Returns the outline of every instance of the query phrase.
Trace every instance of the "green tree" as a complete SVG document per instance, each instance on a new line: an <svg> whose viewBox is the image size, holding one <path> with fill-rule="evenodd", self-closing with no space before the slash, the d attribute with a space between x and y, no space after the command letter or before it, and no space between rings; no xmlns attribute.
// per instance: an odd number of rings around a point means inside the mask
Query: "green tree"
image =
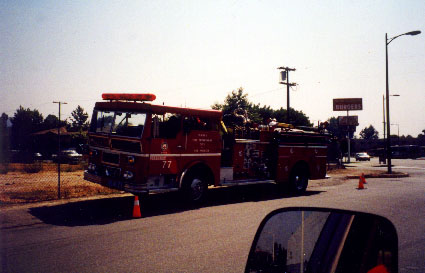
<svg viewBox="0 0 425 273"><path fill-rule="evenodd" d="M87 129L88 128L88 124L87 119L88 121L88 115L80 105L78 105L76 109L72 111L71 115L72 129L76 131L82 131Z"/></svg>
<svg viewBox="0 0 425 273"><path fill-rule="evenodd" d="M378 139L378 132L371 124L369 127L365 127L360 133L361 138L367 140Z"/></svg>
<svg viewBox="0 0 425 273"><path fill-rule="evenodd" d="M421 146L425 146L425 129L421 131L424 133L418 135L417 138L417 145Z"/></svg>
<svg viewBox="0 0 425 273"><path fill-rule="evenodd" d="M59 119L54 115L50 114L44 119L43 124L43 130L47 130L55 128L59 127L58 126ZM60 125L60 127L63 127L68 126L68 122L65 120L61 120Z"/></svg>
<svg viewBox="0 0 425 273"><path fill-rule="evenodd" d="M223 119L226 124L232 126L238 125L242 125L247 119L251 119L250 111L251 105L247 98L248 94L243 94L243 88L241 87L238 89L233 91L229 94L226 97L223 104L216 103L211 107L216 110L221 110L223 113ZM246 116L244 118L240 116Z"/></svg>
<svg viewBox="0 0 425 273"><path fill-rule="evenodd" d="M292 108L289 109L290 118L290 122L288 122L287 117L287 110L282 108L278 109L280 110L274 110L272 116L274 119L275 117L277 121L294 124L292 125L296 126L312 126L312 124L309 119L302 111L298 111Z"/></svg>
<svg viewBox="0 0 425 273"><path fill-rule="evenodd" d="M0 132L4 133L7 127L7 123L9 118L7 114L6 113L2 113L1 117L0 118L0 128L2 131Z"/></svg>
<svg viewBox="0 0 425 273"><path fill-rule="evenodd" d="M55 115L49 114L44 120L44 122L46 129L57 128L58 120L58 119Z"/></svg>
<svg viewBox="0 0 425 273"><path fill-rule="evenodd" d="M32 144L31 139L31 133L33 133L42 130L43 116L37 109L31 110L29 108L25 109L21 105L16 111L14 115L11 119L12 125L11 136L12 134L12 148L20 150L29 150Z"/></svg>
<svg viewBox="0 0 425 273"><path fill-rule="evenodd" d="M255 114L253 118L253 121L257 123L264 123L271 118L275 118L274 113L275 111L269 106L264 105L264 106L261 107L260 104L256 104L258 105L252 105L251 110L252 113L256 113Z"/></svg>
<svg viewBox="0 0 425 273"><path fill-rule="evenodd" d="M0 162L5 162L8 157L9 146L10 140L9 133L9 129L7 126L8 121L9 117L6 113L2 113L0 120Z"/></svg>
<svg viewBox="0 0 425 273"><path fill-rule="evenodd" d="M222 110L224 114L229 114L233 113L234 110L239 109L247 109L251 105L250 104L247 98L249 94L243 94L243 88L241 87L236 90L234 90L229 94L227 95L225 99L224 104L220 104L216 103L212 106L212 108L218 110Z"/></svg>
<svg viewBox="0 0 425 273"><path fill-rule="evenodd" d="M338 138L343 138L346 134L343 130L339 125L338 118L336 117L332 117L328 119L329 126L328 124L327 130L334 136Z"/></svg>
<svg viewBox="0 0 425 273"><path fill-rule="evenodd" d="M286 117L286 110L282 108L275 110L270 107L265 105L263 106L252 104L248 99L248 94L243 94L243 88L241 88L234 90L229 94L226 97L223 104L216 103L211 107L214 109L223 111L223 118L226 124L236 125L241 125L243 118L235 116L235 112L238 115L246 115L252 123L265 123L270 118L275 118L279 122L287 122ZM290 111L291 119L291 123L296 126L311 126L309 119L302 111L298 111L291 108Z"/></svg>

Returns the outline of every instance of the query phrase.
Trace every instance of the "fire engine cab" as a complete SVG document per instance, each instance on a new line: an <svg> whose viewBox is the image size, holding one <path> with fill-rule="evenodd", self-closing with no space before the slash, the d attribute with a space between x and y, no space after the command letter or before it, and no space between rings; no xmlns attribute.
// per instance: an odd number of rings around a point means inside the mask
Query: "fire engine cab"
<svg viewBox="0 0 425 273"><path fill-rule="evenodd" d="M193 109L150 104L156 97L152 94L120 94L110 93L101 95L104 101L95 103L89 133L89 158L88 167L84 174L85 180L138 195L181 190L190 201L198 202L204 199L209 186L217 186L244 185L256 183L275 183L295 193L305 192L309 179L325 178L326 173L326 160L328 135L320 133L296 129L290 125L273 122L263 125L253 125L247 122L247 114L236 110L233 117L242 121L238 124L225 125L226 118L221 111Z"/></svg>

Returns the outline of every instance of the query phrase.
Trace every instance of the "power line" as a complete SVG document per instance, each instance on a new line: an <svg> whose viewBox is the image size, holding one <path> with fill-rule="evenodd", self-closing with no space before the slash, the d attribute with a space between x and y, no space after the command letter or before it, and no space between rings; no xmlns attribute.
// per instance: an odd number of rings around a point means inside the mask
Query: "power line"
<svg viewBox="0 0 425 273"><path fill-rule="evenodd" d="M273 89L265 91L264 91L257 93L256 93L252 95L248 95L248 97L253 97L265 94L276 91L283 90L283 88L275 88L277 89Z"/></svg>

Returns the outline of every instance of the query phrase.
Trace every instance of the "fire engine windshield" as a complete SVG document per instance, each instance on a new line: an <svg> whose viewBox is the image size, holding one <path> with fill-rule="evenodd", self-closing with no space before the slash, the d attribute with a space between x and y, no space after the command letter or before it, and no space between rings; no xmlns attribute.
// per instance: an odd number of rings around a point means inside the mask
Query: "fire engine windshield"
<svg viewBox="0 0 425 273"><path fill-rule="evenodd" d="M146 113L123 112L117 111L98 111L94 110L90 131L97 133L102 133L115 135L131 137L141 137L145 123L146 119Z"/></svg>

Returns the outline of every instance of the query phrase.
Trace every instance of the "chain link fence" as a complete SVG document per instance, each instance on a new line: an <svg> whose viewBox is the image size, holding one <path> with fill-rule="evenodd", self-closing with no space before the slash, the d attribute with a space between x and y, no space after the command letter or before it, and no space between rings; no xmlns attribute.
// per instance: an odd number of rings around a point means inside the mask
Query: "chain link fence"
<svg viewBox="0 0 425 273"><path fill-rule="evenodd" d="M0 163L0 204L14 204L35 202L59 199L60 198L72 198L105 194L118 193L118 191L107 188L84 180L83 176L84 172L85 162L80 162L77 164L60 164L60 172L58 171L58 164L52 162L42 161L38 161L31 163ZM58 179L59 173L60 173L60 179Z"/></svg>

